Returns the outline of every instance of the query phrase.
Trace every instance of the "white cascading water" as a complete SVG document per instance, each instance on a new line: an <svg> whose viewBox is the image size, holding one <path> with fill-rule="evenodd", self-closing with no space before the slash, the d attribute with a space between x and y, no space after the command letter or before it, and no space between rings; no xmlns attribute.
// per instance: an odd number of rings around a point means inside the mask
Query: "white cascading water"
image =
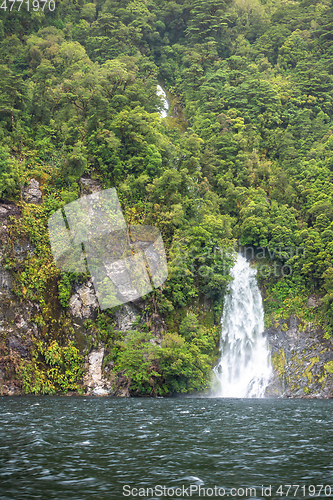
<svg viewBox="0 0 333 500"><path fill-rule="evenodd" d="M169 105L166 94L162 87L159 85L157 85L157 94L161 99L163 102L163 108L161 112L160 113L161 118L166 118L168 113L169 107Z"/></svg>
<svg viewBox="0 0 333 500"><path fill-rule="evenodd" d="M261 295L256 280L256 272L242 255L238 254L236 262L231 271L233 279L228 286L229 292L226 297L222 318L221 347L221 357L214 370L218 383L218 388L215 396L222 397L249 398L263 398L272 372L269 348L263 335L264 327L264 314Z"/></svg>

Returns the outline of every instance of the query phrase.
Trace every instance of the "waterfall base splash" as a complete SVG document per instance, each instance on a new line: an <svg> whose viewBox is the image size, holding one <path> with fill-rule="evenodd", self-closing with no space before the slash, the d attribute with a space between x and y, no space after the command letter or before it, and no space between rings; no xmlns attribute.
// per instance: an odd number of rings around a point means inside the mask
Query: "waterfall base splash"
<svg viewBox="0 0 333 500"><path fill-rule="evenodd" d="M224 307L222 319L221 348L221 357L214 370L217 379L218 387L215 395L219 397L252 398L263 398L272 373L269 349L266 340L263 336L264 326L264 314L261 295L256 280L256 270L252 268L244 257L239 254L231 273L233 280L229 285Z"/></svg>

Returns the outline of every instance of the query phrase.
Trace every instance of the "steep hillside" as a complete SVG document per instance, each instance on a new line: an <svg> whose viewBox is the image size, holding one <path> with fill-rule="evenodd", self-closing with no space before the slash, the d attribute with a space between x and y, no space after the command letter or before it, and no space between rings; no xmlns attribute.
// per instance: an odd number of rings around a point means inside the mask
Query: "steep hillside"
<svg viewBox="0 0 333 500"><path fill-rule="evenodd" d="M218 357L219 325L232 259L229 249L239 247L255 263L264 299L267 329L296 316L306 333L309 322L320 331L320 339L330 339L333 325L333 207L332 172L333 127L332 120L333 88L332 65L333 12L330 1L233 0L183 0L52 1L27 10L25 3L18 11L19 2L3 2L0 21L2 63L0 67L0 201L1 233L0 271L1 287L0 390L4 393L42 393L95 391L100 394L164 395L205 390L210 385L211 369ZM115 186L127 225L142 224L159 227L166 248L169 276L164 285L140 300L111 309L100 310L89 273L67 273L55 267L46 226L51 214L83 195ZM160 118L162 104L155 88L162 84L173 102L168 118ZM325 357L328 373L333 368ZM311 394L311 388L299 395Z"/></svg>

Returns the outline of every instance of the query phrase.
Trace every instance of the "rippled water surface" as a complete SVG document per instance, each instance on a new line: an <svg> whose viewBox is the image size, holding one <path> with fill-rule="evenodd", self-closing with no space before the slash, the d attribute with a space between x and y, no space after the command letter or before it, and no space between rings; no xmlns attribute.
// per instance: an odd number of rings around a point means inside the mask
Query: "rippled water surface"
<svg viewBox="0 0 333 500"><path fill-rule="evenodd" d="M242 498L285 498L286 487L277 491L281 484L299 485L298 492L291 488L288 498L315 498L319 492L319 487L313 492L309 485L328 485L325 497L333 498L333 401L321 400L252 400L190 398L168 399L127 399L70 397L21 397L17 398L0 398L0 498L13 500L36 499L80 500L136 498L157 485L173 488L189 488L192 484L192 498L200 498L194 487L201 488L201 498L206 487L206 498L219 498L224 490L208 490L216 487L225 489L225 497ZM190 491L170 490L148 492L150 498L189 498ZM256 492L237 492L231 488L256 488ZM265 488L272 484L272 490L262 490L262 484Z"/></svg>

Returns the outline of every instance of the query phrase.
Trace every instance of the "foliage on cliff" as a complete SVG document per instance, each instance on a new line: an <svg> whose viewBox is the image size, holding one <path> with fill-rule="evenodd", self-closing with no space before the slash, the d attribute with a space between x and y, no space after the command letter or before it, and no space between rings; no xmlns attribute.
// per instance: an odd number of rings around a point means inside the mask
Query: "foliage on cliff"
<svg viewBox="0 0 333 500"><path fill-rule="evenodd" d="M85 174L101 182L103 187L116 187L127 222L157 225L162 233L168 254L169 278L161 292L155 292L147 306L157 311L172 325L158 354L146 354L151 361L141 380L133 381L133 391L149 392L157 385L163 393L200 389L205 385L207 369L216 354L216 335L207 335L209 348L181 333L181 322L194 305L205 298L218 315L229 278L230 259L224 251L238 240L242 246L251 246L265 265L266 310L274 316L304 309L304 297L313 294L323 297L317 316L329 333L333 326L333 279L332 102L333 98L332 55L333 10L328 0L281 1L277 0L94 0L59 0L54 11L35 12L24 9L2 12L0 27L2 63L0 70L0 196L21 203L23 218L12 226L11 238L24 237L34 242L36 252L19 265L8 253L7 265L16 275L15 291L19 297L40 303L39 323L47 346L57 339L65 350L68 340L68 301L73 283L86 277L61 274L51 264L45 221L52 212L80 196L79 178ZM163 82L182 108L187 121L186 131L171 119L159 119L161 102L156 93L157 81ZM41 183L44 199L42 207L33 207L20 200L20 189L33 177ZM140 352L140 341L117 351L114 370L131 372L131 363ZM149 384L151 367L156 374L156 382ZM201 367L200 388L193 384Z"/></svg>

